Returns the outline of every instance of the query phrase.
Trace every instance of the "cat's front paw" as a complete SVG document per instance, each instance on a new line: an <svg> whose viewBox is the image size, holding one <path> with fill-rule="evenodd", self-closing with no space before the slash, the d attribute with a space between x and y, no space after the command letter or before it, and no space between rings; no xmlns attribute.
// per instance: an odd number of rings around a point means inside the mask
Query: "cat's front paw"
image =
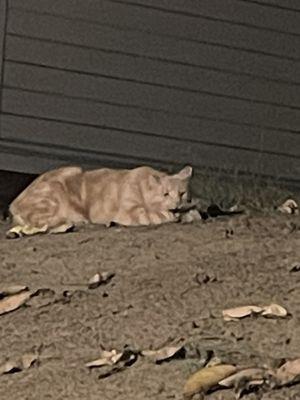
<svg viewBox="0 0 300 400"><path fill-rule="evenodd" d="M179 220L182 223L191 223L197 221L201 221L202 219L201 214L196 209L192 209L187 212L180 215Z"/></svg>
<svg viewBox="0 0 300 400"><path fill-rule="evenodd" d="M181 218L181 214L178 212L172 212L172 221L170 222L180 222Z"/></svg>

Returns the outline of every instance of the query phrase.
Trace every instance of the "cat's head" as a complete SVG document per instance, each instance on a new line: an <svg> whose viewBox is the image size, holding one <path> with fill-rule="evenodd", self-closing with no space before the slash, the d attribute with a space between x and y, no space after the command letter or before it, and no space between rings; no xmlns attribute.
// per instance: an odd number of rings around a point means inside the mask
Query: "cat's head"
<svg viewBox="0 0 300 400"><path fill-rule="evenodd" d="M156 193L154 201L160 204L159 208L162 210L174 210L179 209L182 205L186 204L189 199L189 182L192 176L192 167L187 166L179 172L173 175L157 176L153 176L151 177L153 184L155 187L155 193Z"/></svg>

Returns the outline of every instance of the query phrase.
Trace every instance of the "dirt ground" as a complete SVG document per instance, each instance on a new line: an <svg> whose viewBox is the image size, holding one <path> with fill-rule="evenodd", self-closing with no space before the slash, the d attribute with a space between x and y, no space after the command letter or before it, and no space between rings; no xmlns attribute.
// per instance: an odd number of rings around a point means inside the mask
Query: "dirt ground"
<svg viewBox="0 0 300 400"><path fill-rule="evenodd" d="M42 236L7 241L3 236L8 224L4 223L0 226L0 285L25 284L32 289L45 288L52 289L33 298L28 305L1 317L0 346L2 359L16 356L35 349L40 353L40 362L26 371L0 376L0 399L44 400L49 399L111 400L182 399L182 387L188 376L199 368L211 350L223 361L246 365L273 365L278 359L300 357L300 272L289 272L294 263L300 263L300 216L268 214L240 216L229 219L223 217L187 225L177 224L152 228L117 228L87 227L76 232L62 235ZM185 339L192 349L190 358L174 360L157 365L140 357L136 363L122 371L104 379L99 379L102 369L87 370L85 363L99 357L102 348L123 350L125 344L135 349L158 348L181 338ZM290 314L286 319L246 318L237 322L224 322L221 313L224 308L248 304L264 305L275 302L287 308ZM244 399L300 399L300 384L273 391L245 394ZM87 288L86 283L95 272L107 271L116 273L110 282L93 290ZM207 399L235 399L234 390L223 390L207 395ZM191 357L195 347L200 353L200 357Z"/></svg>

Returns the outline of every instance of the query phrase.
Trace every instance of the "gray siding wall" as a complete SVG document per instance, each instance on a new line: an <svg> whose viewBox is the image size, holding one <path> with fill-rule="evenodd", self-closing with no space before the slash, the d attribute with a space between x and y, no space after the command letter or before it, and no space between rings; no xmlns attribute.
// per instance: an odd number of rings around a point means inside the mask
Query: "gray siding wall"
<svg viewBox="0 0 300 400"><path fill-rule="evenodd" d="M0 0L0 111L1 113L2 98L2 91L4 79L4 72L3 68L4 62L5 40L6 40L5 35L6 27L7 13L6 15L7 7L7 1L5 0ZM0 115L0 139L1 137L1 114Z"/></svg>
<svg viewBox="0 0 300 400"><path fill-rule="evenodd" d="M4 66L1 110L0 147L0 168L36 173L65 163L80 163L86 165L110 165L121 166L145 163L155 165L181 165L189 163L197 167L206 166L269 175L300 183L300 5L298 0L57 0L8 0L8 14L5 27L2 10L6 1L0 0L0 38L5 34L5 55L1 49Z"/></svg>

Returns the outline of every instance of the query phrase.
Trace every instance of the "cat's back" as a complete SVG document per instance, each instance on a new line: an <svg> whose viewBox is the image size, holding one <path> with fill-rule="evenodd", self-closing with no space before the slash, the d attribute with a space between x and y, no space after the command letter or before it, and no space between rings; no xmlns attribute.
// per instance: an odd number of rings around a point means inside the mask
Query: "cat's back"
<svg viewBox="0 0 300 400"><path fill-rule="evenodd" d="M47 195L52 192L53 194L57 185L63 186L68 179L72 179L82 175L82 168L75 166L69 166L67 167L62 167L54 170L48 171L44 173L39 176L26 188L16 198L11 204L10 207L11 211L16 205L18 205L26 200L30 202L32 197L37 200L42 196Z"/></svg>
<svg viewBox="0 0 300 400"><path fill-rule="evenodd" d="M122 184L127 183L132 183L135 181L143 180L145 177L146 179L151 175L157 175L161 176L165 174L150 167L146 166L143 166L130 169L117 169L105 168L90 170L83 172L84 180L90 185L95 185L111 183L117 183Z"/></svg>
<svg viewBox="0 0 300 400"><path fill-rule="evenodd" d="M68 167L63 167L46 172L38 177L33 183L35 183L54 182L54 181L63 183L68 179L70 179L75 178L83 173L83 171L81 167L75 166L66 166Z"/></svg>
<svg viewBox="0 0 300 400"><path fill-rule="evenodd" d="M98 169L88 170L83 172L84 178L85 180L98 182L104 179L108 179L113 178L122 177L127 174L130 170L124 169L118 169L104 168L100 168Z"/></svg>
<svg viewBox="0 0 300 400"><path fill-rule="evenodd" d="M104 168L85 171L83 174L88 199L90 204L93 204L100 195L104 199L110 198L110 201L118 202L122 199L129 196L134 197L138 196L139 192L138 188L141 182L147 181L149 176L159 172L156 172L152 167L142 166L131 169L118 169Z"/></svg>

